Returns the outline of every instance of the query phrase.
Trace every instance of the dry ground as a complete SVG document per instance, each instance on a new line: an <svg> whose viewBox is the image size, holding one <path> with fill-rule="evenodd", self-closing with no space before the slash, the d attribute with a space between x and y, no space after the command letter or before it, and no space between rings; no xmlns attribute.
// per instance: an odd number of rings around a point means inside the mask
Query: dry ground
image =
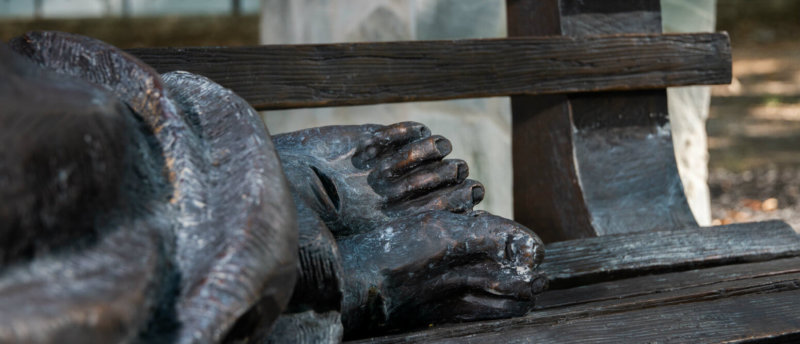
<svg viewBox="0 0 800 344"><path fill-rule="evenodd" d="M717 223L743 222L768 219L783 219L800 231L800 36L800 23L772 25L768 22L758 23L747 22L731 31L733 54L733 83L728 86L715 86L712 90L712 103L707 128L709 139L710 169L709 184L712 195L712 215Z"/></svg>

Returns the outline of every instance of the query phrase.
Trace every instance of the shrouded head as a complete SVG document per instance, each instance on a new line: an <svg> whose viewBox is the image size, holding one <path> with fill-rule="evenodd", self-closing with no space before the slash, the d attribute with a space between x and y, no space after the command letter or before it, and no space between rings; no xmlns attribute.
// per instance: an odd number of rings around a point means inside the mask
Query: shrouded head
<svg viewBox="0 0 800 344"><path fill-rule="evenodd" d="M0 225L0 264L31 257L82 237L91 236L97 214L113 207L117 196L124 163L127 107L102 89L79 80L66 78L45 70L12 51L4 45L0 45L0 125Z"/></svg>

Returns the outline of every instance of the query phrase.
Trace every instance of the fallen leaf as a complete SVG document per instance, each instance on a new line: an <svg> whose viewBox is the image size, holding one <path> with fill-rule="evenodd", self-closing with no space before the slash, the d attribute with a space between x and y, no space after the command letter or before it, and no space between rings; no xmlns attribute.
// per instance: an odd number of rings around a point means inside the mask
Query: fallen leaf
<svg viewBox="0 0 800 344"><path fill-rule="evenodd" d="M741 202L744 206L753 210L761 210L762 208L762 202L758 200L752 199L743 199Z"/></svg>
<svg viewBox="0 0 800 344"><path fill-rule="evenodd" d="M769 212L774 211L778 209L778 200L775 198L769 198L765 200L764 200L762 204L761 205L761 210Z"/></svg>

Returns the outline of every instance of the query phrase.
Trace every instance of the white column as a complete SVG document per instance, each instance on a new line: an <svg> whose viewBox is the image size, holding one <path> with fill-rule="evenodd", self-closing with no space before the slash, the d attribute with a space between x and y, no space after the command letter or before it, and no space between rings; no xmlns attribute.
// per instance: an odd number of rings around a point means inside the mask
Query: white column
<svg viewBox="0 0 800 344"><path fill-rule="evenodd" d="M710 206L710 196L707 183L708 175L708 159L706 123L710 101L710 86L693 86L668 88L668 106L678 169L688 201L698 223L704 226L709 226L711 221ZM716 0L661 0L664 32L714 32L716 17Z"/></svg>

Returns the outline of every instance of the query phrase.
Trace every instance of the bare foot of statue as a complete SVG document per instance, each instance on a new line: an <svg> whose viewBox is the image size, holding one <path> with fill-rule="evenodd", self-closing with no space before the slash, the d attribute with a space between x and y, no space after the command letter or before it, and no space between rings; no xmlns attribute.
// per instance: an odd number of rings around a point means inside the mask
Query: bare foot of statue
<svg viewBox="0 0 800 344"><path fill-rule="evenodd" d="M483 199L484 191L482 184L467 179L468 167L464 161L455 159L442 159L453 150L450 141L438 135L431 136L430 130L420 123L404 122L390 125L328 126L275 135L273 139L295 193L308 203L337 237L366 232L399 217L432 210L442 210L461 213L469 211Z"/></svg>

